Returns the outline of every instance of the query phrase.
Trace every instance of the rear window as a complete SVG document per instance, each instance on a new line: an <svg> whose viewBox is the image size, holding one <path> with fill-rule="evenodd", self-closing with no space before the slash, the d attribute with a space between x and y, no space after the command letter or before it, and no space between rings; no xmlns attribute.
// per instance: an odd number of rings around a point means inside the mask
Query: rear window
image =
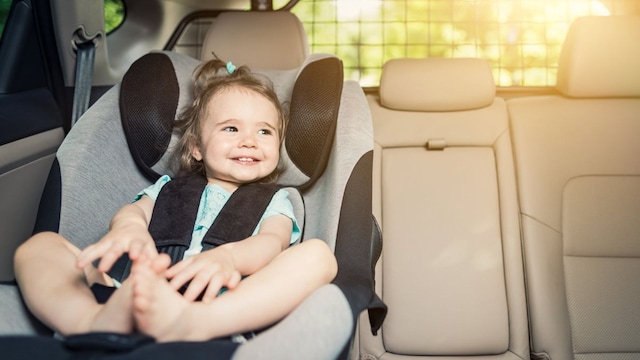
<svg viewBox="0 0 640 360"><path fill-rule="evenodd" d="M635 0L387 0L298 0L291 9L303 23L313 53L332 53L343 59L345 78L358 81L365 88L378 86L383 63L394 58L411 58L442 57L447 58L474 57L487 59L491 64L497 85L503 88L533 88L555 86L557 67L560 50L570 23L578 17L589 15L640 14L640 1ZM200 59L200 46L214 18L195 18L188 25L175 45L174 50ZM274 9L280 9L287 5L290 0L274 0Z"/></svg>
<svg viewBox="0 0 640 360"><path fill-rule="evenodd" d="M433 57L476 57L488 59L492 64L497 85L504 87L526 87L553 86L555 82L559 52L570 22L580 16L640 13L640 1L628 0L593 1L589 0L301 0L290 10L300 18L308 34L312 52L325 52L335 54L343 59L346 77L360 82L363 87L373 87L378 86L382 65L390 59L404 57L416 58ZM285 5L286 1L276 0L273 7L278 8Z"/></svg>

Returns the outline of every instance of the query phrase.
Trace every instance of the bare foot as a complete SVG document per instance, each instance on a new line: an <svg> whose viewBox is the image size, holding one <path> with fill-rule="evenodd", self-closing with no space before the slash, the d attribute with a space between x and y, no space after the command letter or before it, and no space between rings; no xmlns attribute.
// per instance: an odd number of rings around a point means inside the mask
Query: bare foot
<svg viewBox="0 0 640 360"><path fill-rule="evenodd" d="M105 304L100 306L93 318L89 320L88 327L89 331L100 332L131 333L135 330L135 321L133 315L133 281L130 276L122 284L111 296ZM171 262L168 257L163 257L152 263L151 270L158 274L164 272Z"/></svg>
<svg viewBox="0 0 640 360"><path fill-rule="evenodd" d="M133 282L133 313L136 325L139 331L155 338L160 342L183 340L207 340L199 334L194 334L189 325L190 321L188 316L194 312L189 310L194 304L183 298L181 294L172 288L162 274L169 265L157 258L153 261L136 261L133 266L131 275Z"/></svg>

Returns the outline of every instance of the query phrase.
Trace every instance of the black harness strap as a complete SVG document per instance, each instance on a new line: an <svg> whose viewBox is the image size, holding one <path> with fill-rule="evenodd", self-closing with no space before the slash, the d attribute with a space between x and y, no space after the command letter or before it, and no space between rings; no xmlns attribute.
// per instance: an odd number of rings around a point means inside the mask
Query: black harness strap
<svg viewBox="0 0 640 360"><path fill-rule="evenodd" d="M155 202L151 221L149 225L149 231L153 238L159 252L168 254L172 259L172 265L183 258L184 253L189 247L201 197L208 180L200 176L188 176L174 179L163 186Z"/></svg>
<svg viewBox="0 0 640 360"><path fill-rule="evenodd" d="M274 195L281 187L275 184L247 184L240 187L233 193L208 231L203 240L203 251L228 243L242 240L251 236Z"/></svg>
<svg viewBox="0 0 640 360"><path fill-rule="evenodd" d="M207 182L206 178L199 176L188 176L174 179L165 184L158 195L154 206L152 218L149 227L149 231L155 241L158 252L169 254L173 265L183 259L185 251L189 248L201 197ZM203 251L231 242L239 241L251 236L274 195L282 187L275 184L244 184L234 191L209 229L202 241ZM131 262L126 254L114 265L110 275L119 280L124 280L130 273Z"/></svg>
<svg viewBox="0 0 640 360"><path fill-rule="evenodd" d="M149 230L155 242L159 252L168 254L172 259L172 265L184 258L184 253L189 247L201 197L207 182L205 178L198 176L190 176L173 180L164 185L157 198ZM251 236L275 193L281 187L274 184L245 184L235 190L227 201L202 240L203 251L231 242L239 241Z"/></svg>

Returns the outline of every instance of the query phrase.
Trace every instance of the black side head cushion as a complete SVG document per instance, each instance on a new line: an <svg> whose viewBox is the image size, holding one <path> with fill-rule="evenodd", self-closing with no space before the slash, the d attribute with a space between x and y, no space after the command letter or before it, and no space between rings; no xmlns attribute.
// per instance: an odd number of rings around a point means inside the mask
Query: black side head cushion
<svg viewBox="0 0 640 360"><path fill-rule="evenodd" d="M122 124L129 148L136 165L151 182L155 182L160 176L151 167L155 165L167 150L170 140L178 105L179 95L179 87L172 61L167 55L159 53L151 53L142 57L132 64L121 82L120 97L120 111Z"/></svg>
<svg viewBox="0 0 640 360"><path fill-rule="evenodd" d="M308 64L299 75L293 89L290 107L290 119L288 127L285 147L291 160L310 180L302 188L308 187L316 181L324 171L328 162L334 140L343 84L343 70L342 63L338 58L329 57Z"/></svg>

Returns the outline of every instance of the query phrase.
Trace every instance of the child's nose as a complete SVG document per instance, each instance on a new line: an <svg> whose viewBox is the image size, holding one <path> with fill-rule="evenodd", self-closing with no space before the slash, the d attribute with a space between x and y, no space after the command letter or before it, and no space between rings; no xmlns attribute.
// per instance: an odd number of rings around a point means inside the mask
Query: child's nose
<svg viewBox="0 0 640 360"><path fill-rule="evenodd" d="M243 147L255 147L257 143L255 134L254 134L250 132L246 132L248 133L244 133L240 142L240 146Z"/></svg>

